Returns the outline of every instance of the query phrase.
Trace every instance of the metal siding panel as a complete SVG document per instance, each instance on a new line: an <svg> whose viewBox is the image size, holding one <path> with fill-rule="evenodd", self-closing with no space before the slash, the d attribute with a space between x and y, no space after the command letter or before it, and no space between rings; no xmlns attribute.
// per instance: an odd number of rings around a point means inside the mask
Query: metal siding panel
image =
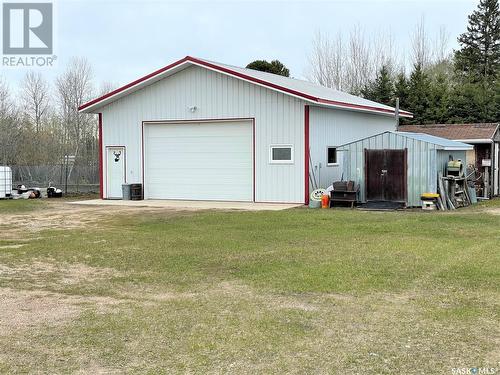
<svg viewBox="0 0 500 375"><path fill-rule="evenodd" d="M343 170L343 164L344 158L340 155L338 155L339 166L327 166L327 146L338 146L362 138L390 130L394 130L395 124L393 117L376 115L350 111L310 106L310 150L313 168L316 165L318 170L320 162L322 165L320 186L325 188L331 184L334 180L340 180ZM349 173L349 178L355 180L356 175L352 175L353 171L351 169ZM346 172L343 177L346 179L348 174Z"/></svg>
<svg viewBox="0 0 500 375"><path fill-rule="evenodd" d="M122 144L127 147L127 179L131 182L142 182L142 121L209 119L253 117L255 122L256 201L279 202L304 202L304 101L199 67L191 67L144 88L102 108L103 116L103 135L104 145ZM269 145L274 143L292 144L294 148L294 165L271 165L268 160ZM192 106L198 106L194 114L187 109Z"/></svg>

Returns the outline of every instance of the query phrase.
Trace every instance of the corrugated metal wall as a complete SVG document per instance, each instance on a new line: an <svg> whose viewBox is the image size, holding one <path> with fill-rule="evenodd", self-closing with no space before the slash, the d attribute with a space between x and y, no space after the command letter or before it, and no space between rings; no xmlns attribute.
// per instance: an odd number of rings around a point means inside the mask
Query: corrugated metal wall
<svg viewBox="0 0 500 375"><path fill-rule="evenodd" d="M302 203L304 199L304 101L200 67L190 67L174 75L127 96L103 108L103 147L110 145L123 145L127 147L127 182L142 182L142 170L141 131L142 121L161 120L181 120L235 118L255 118L256 154L256 201L267 202L293 202ZM290 165L269 164L269 148L270 144L292 144L294 148L294 164ZM188 109L195 105L198 109L193 113Z"/></svg>
<svg viewBox="0 0 500 375"><path fill-rule="evenodd" d="M337 154L338 166L327 166L327 147L339 146L365 137L381 133L387 131L395 130L395 121L393 117L365 113L310 106L310 152L312 163L312 167L320 187L327 188L333 181L341 179L343 168L343 156L341 151Z"/></svg>
<svg viewBox="0 0 500 375"><path fill-rule="evenodd" d="M467 159L467 151L453 151L441 150L437 150L437 172L441 171L446 176L446 168L447 164L450 159L450 157L454 160L462 160L462 161L466 167L469 162Z"/></svg>
<svg viewBox="0 0 500 375"><path fill-rule="evenodd" d="M408 200L407 204L410 206L421 206L420 195L425 192L436 192L437 188L437 174L438 170L443 170L448 160L449 154L458 159L462 159L465 163L465 151L450 151L438 150L437 146L433 144L409 138L393 133L385 133L370 137L345 146L344 159L344 169L347 179L353 180L360 184L360 199L365 202L364 159L364 149L408 149L408 169L407 173L408 181Z"/></svg>

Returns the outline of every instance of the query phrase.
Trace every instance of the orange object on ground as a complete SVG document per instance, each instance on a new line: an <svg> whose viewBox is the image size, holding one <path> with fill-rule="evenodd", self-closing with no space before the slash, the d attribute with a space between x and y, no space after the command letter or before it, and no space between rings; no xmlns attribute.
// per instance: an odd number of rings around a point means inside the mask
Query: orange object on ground
<svg viewBox="0 0 500 375"><path fill-rule="evenodd" d="M322 201L322 208L329 208L330 197L327 195L323 195L322 198L321 203Z"/></svg>

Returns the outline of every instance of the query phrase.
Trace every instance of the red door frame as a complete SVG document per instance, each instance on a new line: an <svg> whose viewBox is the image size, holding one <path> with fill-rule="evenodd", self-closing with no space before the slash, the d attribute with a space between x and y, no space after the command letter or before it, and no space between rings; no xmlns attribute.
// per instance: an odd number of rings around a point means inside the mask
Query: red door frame
<svg viewBox="0 0 500 375"><path fill-rule="evenodd" d="M123 148L124 152L124 174L123 179L124 177L124 183L127 183L127 155L126 146L124 145L106 145L105 148L106 152L105 153L106 160L105 158L106 175L105 177L106 195L107 195L108 175L108 152L107 152L109 148ZM110 197L106 197L107 200Z"/></svg>

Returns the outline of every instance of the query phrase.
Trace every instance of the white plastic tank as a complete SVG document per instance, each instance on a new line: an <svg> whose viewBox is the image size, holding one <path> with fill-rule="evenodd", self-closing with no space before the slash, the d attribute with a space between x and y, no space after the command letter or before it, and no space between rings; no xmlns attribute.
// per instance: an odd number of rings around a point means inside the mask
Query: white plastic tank
<svg viewBox="0 0 500 375"><path fill-rule="evenodd" d="M7 198L11 197L12 187L12 172L10 167L6 166L0 166L0 199Z"/></svg>

